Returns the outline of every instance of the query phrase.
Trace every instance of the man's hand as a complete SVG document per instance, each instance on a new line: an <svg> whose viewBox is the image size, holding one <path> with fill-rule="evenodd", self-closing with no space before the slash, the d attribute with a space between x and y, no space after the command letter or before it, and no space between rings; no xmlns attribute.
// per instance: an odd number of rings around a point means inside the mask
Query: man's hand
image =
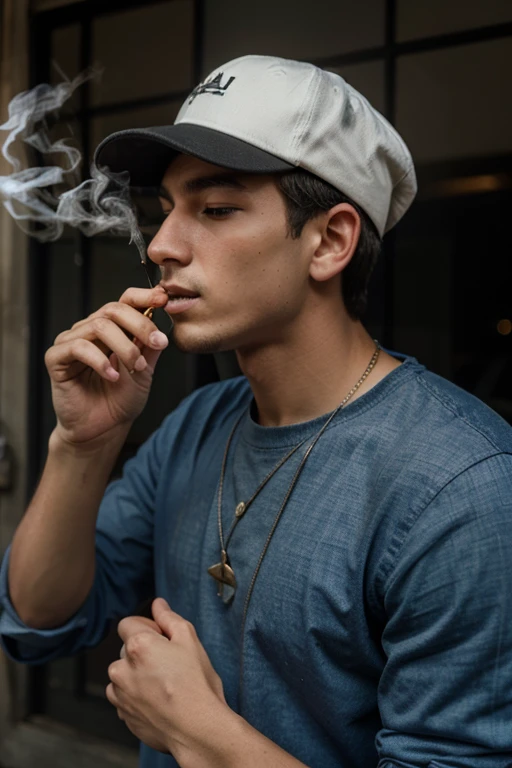
<svg viewBox="0 0 512 768"><path fill-rule="evenodd" d="M106 440L122 427L129 426L144 408L150 389L155 366L162 351L168 344L168 339L142 311L149 306L164 307L169 297L161 286L150 289L128 288L117 302L110 302L71 328L59 334L44 357L51 380L53 404L57 418L57 425L52 436L54 440L81 447Z"/></svg>
<svg viewBox="0 0 512 768"><path fill-rule="evenodd" d="M210 739L210 732L218 717L222 718L224 712L231 712L226 704L221 680L213 668L193 626L171 610L165 600L157 597L152 606L154 621L130 616L119 623L118 632L124 643L120 659L109 666L108 673L111 681L106 690L107 699L117 708L119 716L139 739L157 751L171 753L180 761L180 756L201 752Z"/></svg>

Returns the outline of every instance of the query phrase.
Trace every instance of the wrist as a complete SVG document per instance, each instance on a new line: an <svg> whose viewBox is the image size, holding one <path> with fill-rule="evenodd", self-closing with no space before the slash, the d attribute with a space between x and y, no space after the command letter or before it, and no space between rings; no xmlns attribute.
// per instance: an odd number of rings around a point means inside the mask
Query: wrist
<svg viewBox="0 0 512 768"><path fill-rule="evenodd" d="M187 746L180 744L178 748L174 742L171 743L169 749L179 764L180 768L240 768L240 746L247 737L246 732L247 722L224 703L217 699L218 703L208 709L208 717L203 727L194 734L193 739Z"/></svg>
<svg viewBox="0 0 512 768"><path fill-rule="evenodd" d="M117 455L126 440L131 427L131 423L124 423L113 428L107 432L91 440L79 442L68 439L57 424L50 436L48 445L49 453L61 457L68 456L71 458L85 458L102 456L106 457L113 453Z"/></svg>

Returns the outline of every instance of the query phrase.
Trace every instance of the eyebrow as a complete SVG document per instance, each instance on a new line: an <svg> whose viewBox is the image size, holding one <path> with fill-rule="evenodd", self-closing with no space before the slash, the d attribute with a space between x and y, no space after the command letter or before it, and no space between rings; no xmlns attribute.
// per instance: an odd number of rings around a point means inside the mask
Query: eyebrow
<svg viewBox="0 0 512 768"><path fill-rule="evenodd" d="M217 187L234 189L238 191L247 191L247 187L243 184L238 176L232 174L220 173L217 174L193 178L185 182L183 186L184 192L191 195L208 189ZM172 203L174 202L171 195L167 189L161 185L158 190L158 195Z"/></svg>

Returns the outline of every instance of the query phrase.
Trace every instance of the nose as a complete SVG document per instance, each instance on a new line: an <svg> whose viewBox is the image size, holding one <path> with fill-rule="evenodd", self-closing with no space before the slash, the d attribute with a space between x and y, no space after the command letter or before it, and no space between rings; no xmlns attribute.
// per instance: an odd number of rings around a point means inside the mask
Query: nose
<svg viewBox="0 0 512 768"><path fill-rule="evenodd" d="M155 263L162 267L169 262L176 262L184 266L190 262L191 258L191 248L190 239L187 235L187 229L181 221L175 210L172 210L166 217L155 236L152 240L147 250L149 258Z"/></svg>

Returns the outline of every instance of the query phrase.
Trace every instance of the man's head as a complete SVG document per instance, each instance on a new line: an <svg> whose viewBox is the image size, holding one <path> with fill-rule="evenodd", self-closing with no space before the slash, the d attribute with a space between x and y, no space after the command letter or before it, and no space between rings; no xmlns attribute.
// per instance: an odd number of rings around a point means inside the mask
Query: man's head
<svg viewBox="0 0 512 768"><path fill-rule="evenodd" d="M269 57L247 56L229 63L218 69L193 91L184 104L173 126L119 132L109 137L98 148L95 159L98 166L107 166L114 172L129 171L133 187L157 187L165 171L167 182L173 186L176 177L201 162L244 175L252 191L260 194L268 181L276 195L274 213L282 206L286 228L287 247L302 250L312 230L326 223L330 211L334 210L332 231L336 231L341 217L344 232L349 221L356 240L349 259L338 260L339 273L344 272L342 283L345 308L356 319L364 308L366 287L383 234L398 221L412 201L416 188L413 164L407 148L395 130L353 89L340 77L307 64ZM309 251L310 265L314 272L321 262ZM293 279L302 273L299 265ZM153 255L159 249L153 244Z"/></svg>
<svg viewBox="0 0 512 768"><path fill-rule="evenodd" d="M282 190L287 180L289 194L293 189L287 179L273 175L239 173L181 154L172 161L163 178L160 191L164 220L148 249L148 256L160 267L163 286L172 297L166 309L174 318L174 341L185 351L208 352L285 344L297 338L319 310L327 318L327 304L339 310L342 306L339 278L357 250L361 226L359 215L352 204L341 202L300 221L289 208L290 200Z"/></svg>

